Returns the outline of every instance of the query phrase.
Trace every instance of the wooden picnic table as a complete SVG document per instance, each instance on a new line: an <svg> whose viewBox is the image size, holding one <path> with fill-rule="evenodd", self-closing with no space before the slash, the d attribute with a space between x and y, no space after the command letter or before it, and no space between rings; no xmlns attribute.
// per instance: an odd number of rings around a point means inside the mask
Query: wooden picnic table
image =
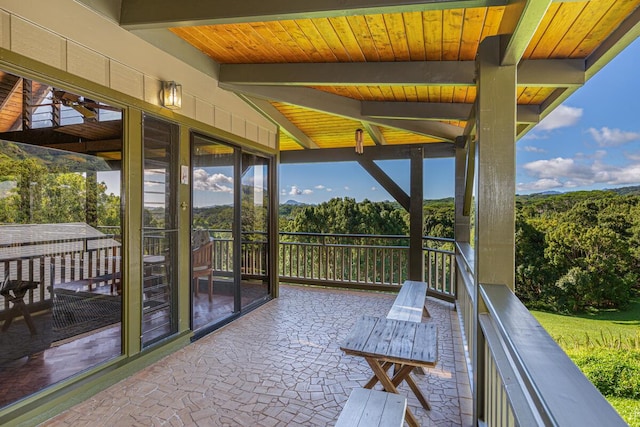
<svg viewBox="0 0 640 427"><path fill-rule="evenodd" d="M371 389L379 381L387 392L398 393L397 387L403 380L407 383L425 409L431 409L428 402L417 385L408 374L416 367L434 367L437 362L437 328L434 322L422 323L362 315L356 322L349 335L340 348L347 354L363 357L372 369L374 375L363 388ZM406 421L411 426L419 426L416 419L407 406L406 413ZM391 377L387 372L394 366Z"/></svg>

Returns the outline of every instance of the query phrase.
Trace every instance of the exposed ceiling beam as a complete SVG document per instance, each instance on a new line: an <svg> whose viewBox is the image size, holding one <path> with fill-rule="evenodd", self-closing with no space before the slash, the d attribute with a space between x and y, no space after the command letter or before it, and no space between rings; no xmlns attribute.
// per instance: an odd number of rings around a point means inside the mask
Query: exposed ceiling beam
<svg viewBox="0 0 640 427"><path fill-rule="evenodd" d="M376 145L386 145L387 143L386 139L382 133L379 127L370 123L366 122L362 122L363 126L369 135Z"/></svg>
<svg viewBox="0 0 640 427"><path fill-rule="evenodd" d="M501 55L501 65L505 66L518 64L546 13L553 0L519 0L513 2L506 7L500 27L499 34L505 34L501 39L502 50Z"/></svg>
<svg viewBox="0 0 640 427"><path fill-rule="evenodd" d="M371 117L416 120L467 120L470 116L473 104L467 103L437 103L415 102L406 102L362 101L362 115ZM539 120L539 111L537 105L517 105L517 121L523 123L537 123Z"/></svg>
<svg viewBox="0 0 640 427"><path fill-rule="evenodd" d="M220 64L219 82L241 85L317 86L332 86L375 85L390 86L399 85L403 86L412 85L422 86L427 85L438 85L475 86L475 61L407 61L401 62L320 63L233 64ZM530 60L522 61L518 68L518 85L530 87L565 87L585 84L585 61L580 59L552 59L550 60Z"/></svg>
<svg viewBox="0 0 640 427"><path fill-rule="evenodd" d="M365 117L361 114L361 106L360 101L312 89L301 87L250 86L242 85L232 85L220 82L219 86L224 89L258 98L282 102L358 121L366 121L379 126L394 128L451 142L462 132L461 128L451 125L435 121L416 121L380 119Z"/></svg>
<svg viewBox="0 0 640 427"><path fill-rule="evenodd" d="M578 87L583 85L586 80L586 67L584 59L557 59L555 60L528 60L522 61L518 67L517 74L517 82L518 86L533 87Z"/></svg>
<svg viewBox="0 0 640 427"><path fill-rule="evenodd" d="M302 147L306 149L319 148L319 146L306 134L292 123L276 108L269 102L265 100L240 94L239 96L255 109L275 124L279 126L281 131L287 135Z"/></svg>
<svg viewBox="0 0 640 427"><path fill-rule="evenodd" d="M390 194L406 211L410 211L410 196L387 174L373 161L359 156L358 163Z"/></svg>
<svg viewBox="0 0 640 427"><path fill-rule="evenodd" d="M424 102L405 102L383 101L362 101L361 113L365 116L380 118L390 118L420 120L467 120L473 105L469 103L446 103Z"/></svg>
<svg viewBox="0 0 640 427"><path fill-rule="evenodd" d="M166 29L150 29L148 30L137 30L131 32L149 43L209 76L218 79L219 75L219 64L201 51L186 41Z"/></svg>
<svg viewBox="0 0 640 427"><path fill-rule="evenodd" d="M375 160L386 160L409 159L411 154L411 150L419 146L423 147L424 158L449 158L455 155L454 143L427 143L423 144L411 144L376 146L365 146L363 154L357 154L353 147L310 150L302 150L280 151L280 163L315 163L338 162L352 161L357 162L362 159L374 161Z"/></svg>
<svg viewBox="0 0 640 427"><path fill-rule="evenodd" d="M206 25L270 21L290 19L298 19L321 18L367 14L393 13L494 6L506 5L507 0L335 0L290 0L268 1L263 0L219 1L184 0L177 2L173 0L122 0L120 19L121 26L128 29L165 28L181 26Z"/></svg>
<svg viewBox="0 0 640 427"><path fill-rule="evenodd" d="M423 85L427 84L440 85L474 85L475 61L408 61L404 62L297 63L251 64L221 64L220 81L237 84L282 85L309 86L362 85Z"/></svg>

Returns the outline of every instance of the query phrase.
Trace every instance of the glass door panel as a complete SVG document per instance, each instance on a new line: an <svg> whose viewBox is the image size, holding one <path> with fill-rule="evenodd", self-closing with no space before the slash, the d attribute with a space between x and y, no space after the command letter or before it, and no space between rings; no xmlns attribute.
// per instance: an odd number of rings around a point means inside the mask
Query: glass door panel
<svg viewBox="0 0 640 427"><path fill-rule="evenodd" d="M234 225L236 220L236 192L235 187L239 150L235 148L195 134L192 141L192 326L194 330L219 322L238 312L236 271L234 267L235 241Z"/></svg>
<svg viewBox="0 0 640 427"><path fill-rule="evenodd" d="M146 346L177 332L177 296L176 267L177 227L177 201L176 186L178 126L145 115L143 128L144 136L143 140L144 182L143 202L144 206L143 232L142 345Z"/></svg>
<svg viewBox="0 0 640 427"><path fill-rule="evenodd" d="M242 206L241 213L242 235L241 302L242 308L267 298L269 294L269 226L269 190L268 186L269 178L269 160L253 154L243 153L242 158L242 191L241 196Z"/></svg>

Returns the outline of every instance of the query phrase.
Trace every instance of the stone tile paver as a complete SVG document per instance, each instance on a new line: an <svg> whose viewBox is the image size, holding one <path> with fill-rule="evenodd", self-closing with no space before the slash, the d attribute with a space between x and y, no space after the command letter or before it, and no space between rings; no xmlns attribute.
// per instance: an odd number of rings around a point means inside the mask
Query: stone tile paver
<svg viewBox="0 0 640 427"><path fill-rule="evenodd" d="M42 424L50 427L109 426L320 426L333 425L353 388L362 386L372 374L364 359L345 355L339 347L359 314L385 316L394 301L394 295L390 294L281 285L279 297L215 332L170 355ZM399 387L422 426L471 426L469 385L458 323L458 317L452 306L428 298L428 308L439 331L439 360L437 365L414 377L432 404L432 411L424 410L405 384Z"/></svg>

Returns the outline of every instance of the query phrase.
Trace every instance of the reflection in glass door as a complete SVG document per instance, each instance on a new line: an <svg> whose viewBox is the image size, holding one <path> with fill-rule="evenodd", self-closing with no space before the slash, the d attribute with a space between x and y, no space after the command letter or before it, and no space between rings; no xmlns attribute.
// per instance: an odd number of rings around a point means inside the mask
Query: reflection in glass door
<svg viewBox="0 0 640 427"><path fill-rule="evenodd" d="M269 190L268 186L269 170L269 160L253 154L243 153L242 158L242 189L241 198L242 206L241 213L242 235L241 296L241 305L243 309L252 304L265 299L269 294L269 260L268 256L269 250Z"/></svg>
<svg viewBox="0 0 640 427"><path fill-rule="evenodd" d="M237 300L237 281L234 266L235 243L234 236L234 225L236 221L236 195L235 184L239 160L239 150L235 148L195 134L192 139L192 312L192 328L196 330L208 325L219 322L239 311Z"/></svg>
<svg viewBox="0 0 640 427"><path fill-rule="evenodd" d="M177 217L177 197L176 186L178 126L145 115L143 129L144 192L143 197L143 234L142 345L146 346L177 332L177 286L176 277Z"/></svg>

